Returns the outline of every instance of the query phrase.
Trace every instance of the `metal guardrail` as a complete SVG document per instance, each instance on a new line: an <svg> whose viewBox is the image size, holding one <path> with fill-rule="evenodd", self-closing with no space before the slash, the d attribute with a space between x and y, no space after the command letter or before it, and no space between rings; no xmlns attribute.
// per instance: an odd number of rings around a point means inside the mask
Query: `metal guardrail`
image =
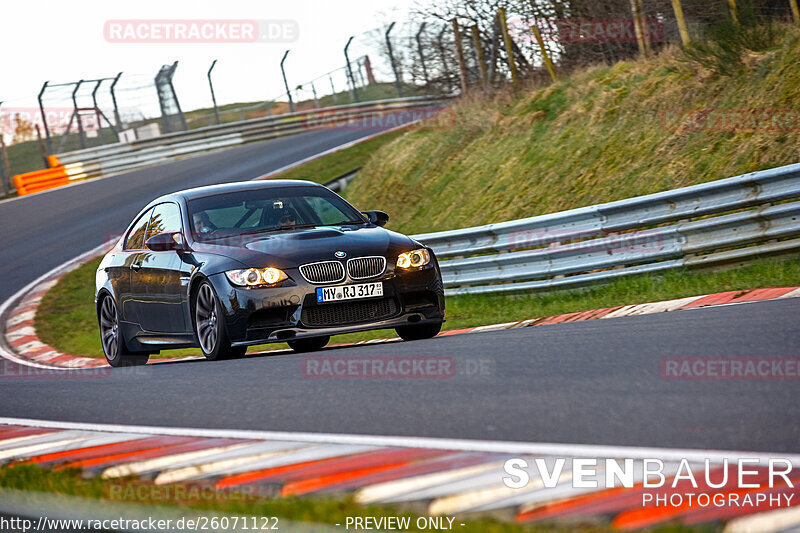
<svg viewBox="0 0 800 533"><path fill-rule="evenodd" d="M119 143L75 151L58 155L59 160L65 167L69 176L73 180L118 173L178 159L197 153L283 136L335 125L341 125L419 107L428 107L442 104L448 97L429 97L425 96L386 100L338 106L260 118L191 130L128 143Z"/></svg>
<svg viewBox="0 0 800 533"><path fill-rule="evenodd" d="M800 198L800 163L707 183L609 203L496 224L413 236L433 249L439 258L451 258L440 262L447 294L493 293L569 287L640 273L742 260L762 255L800 249L800 229L800 201L774 204Z"/></svg>

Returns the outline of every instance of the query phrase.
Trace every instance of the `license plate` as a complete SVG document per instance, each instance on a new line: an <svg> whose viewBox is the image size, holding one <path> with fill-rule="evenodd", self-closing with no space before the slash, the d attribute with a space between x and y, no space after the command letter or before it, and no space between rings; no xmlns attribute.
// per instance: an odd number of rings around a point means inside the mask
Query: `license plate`
<svg viewBox="0 0 800 533"><path fill-rule="evenodd" d="M383 296L383 286L381 281L374 283L370 283L316 288L317 303L376 297Z"/></svg>

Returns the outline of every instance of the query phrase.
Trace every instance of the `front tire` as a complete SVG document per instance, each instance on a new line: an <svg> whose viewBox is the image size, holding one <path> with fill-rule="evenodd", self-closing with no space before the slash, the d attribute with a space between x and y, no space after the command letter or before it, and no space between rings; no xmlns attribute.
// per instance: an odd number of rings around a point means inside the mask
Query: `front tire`
<svg viewBox="0 0 800 533"><path fill-rule="evenodd" d="M291 340L287 342L291 349L299 353L317 351L324 347L330 340L330 336L324 336L322 337L314 337L305 339Z"/></svg>
<svg viewBox="0 0 800 533"><path fill-rule="evenodd" d="M108 364L113 367L137 366L146 364L149 358L149 353L134 353L127 348L120 327L119 313L112 295L107 295L101 300L99 314L99 322L103 351Z"/></svg>
<svg viewBox="0 0 800 533"><path fill-rule="evenodd" d="M441 331L442 323L402 326L395 328L398 335L405 341L419 340L433 338Z"/></svg>
<svg viewBox="0 0 800 533"><path fill-rule="evenodd" d="M221 308L213 289L208 281L203 281L198 288L194 301L194 317L195 333L200 347L206 359L214 361L243 356L247 347L232 347L224 323L224 318L221 314Z"/></svg>

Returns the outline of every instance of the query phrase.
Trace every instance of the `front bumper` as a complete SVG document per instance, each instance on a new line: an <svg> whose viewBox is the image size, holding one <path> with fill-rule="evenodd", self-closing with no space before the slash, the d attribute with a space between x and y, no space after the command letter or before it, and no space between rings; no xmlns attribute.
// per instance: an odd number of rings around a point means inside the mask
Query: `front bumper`
<svg viewBox="0 0 800 533"><path fill-rule="evenodd" d="M378 278L354 281L347 279L339 283L319 285L306 282L296 269L286 271L290 278L279 287L265 288L245 288L233 286L222 273L209 278L216 291L222 305L228 332L232 345L243 346L379 329L388 329L407 325L443 322L445 309L443 285L438 267L434 262L423 269L400 273L390 272ZM357 283L370 283L378 281L383 283L384 297L328 303L316 303L316 288L321 287Z"/></svg>

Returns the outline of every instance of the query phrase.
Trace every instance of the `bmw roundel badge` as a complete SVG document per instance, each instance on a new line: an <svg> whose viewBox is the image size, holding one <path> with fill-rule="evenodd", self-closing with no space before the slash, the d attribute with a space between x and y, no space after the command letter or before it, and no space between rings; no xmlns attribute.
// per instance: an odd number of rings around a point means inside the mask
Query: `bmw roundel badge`
<svg viewBox="0 0 800 533"><path fill-rule="evenodd" d="M336 251L334 255L338 258L343 258L347 256L346 252L342 251Z"/></svg>

